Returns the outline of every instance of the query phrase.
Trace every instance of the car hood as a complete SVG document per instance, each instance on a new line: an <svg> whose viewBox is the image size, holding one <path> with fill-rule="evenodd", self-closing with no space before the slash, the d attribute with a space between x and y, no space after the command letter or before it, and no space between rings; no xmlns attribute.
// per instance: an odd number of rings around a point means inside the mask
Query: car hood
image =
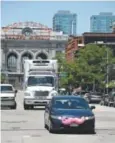
<svg viewBox="0 0 115 143"><path fill-rule="evenodd" d="M29 86L31 87L27 87L26 91L49 91L53 90L53 87L40 86Z"/></svg>
<svg viewBox="0 0 115 143"><path fill-rule="evenodd" d="M14 97L15 96L14 93L0 93L0 97Z"/></svg>
<svg viewBox="0 0 115 143"><path fill-rule="evenodd" d="M53 107L52 112L53 115L62 116L69 116L76 117L80 117L85 116L83 117L90 116L94 116L93 112L89 109L75 109L77 110L71 109L73 110L69 109L70 110L66 109L68 110L64 109L54 109Z"/></svg>

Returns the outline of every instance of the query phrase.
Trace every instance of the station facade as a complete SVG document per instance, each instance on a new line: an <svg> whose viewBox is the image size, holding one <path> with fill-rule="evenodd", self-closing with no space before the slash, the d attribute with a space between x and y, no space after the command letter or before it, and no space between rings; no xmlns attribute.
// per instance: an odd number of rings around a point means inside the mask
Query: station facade
<svg viewBox="0 0 115 143"><path fill-rule="evenodd" d="M50 59L55 58L56 53L63 52L65 52L65 48L68 40L68 35L63 34L63 32L56 32L46 26L43 25L39 23L33 22L26 22L22 23L15 23L11 25L5 26L7 27L2 27L1 38L1 58L2 56L1 64L1 68L2 72L6 74L8 79L8 82L14 85L15 86L20 86L20 83L22 86L23 78L23 70L24 72L23 63L24 59Z"/></svg>

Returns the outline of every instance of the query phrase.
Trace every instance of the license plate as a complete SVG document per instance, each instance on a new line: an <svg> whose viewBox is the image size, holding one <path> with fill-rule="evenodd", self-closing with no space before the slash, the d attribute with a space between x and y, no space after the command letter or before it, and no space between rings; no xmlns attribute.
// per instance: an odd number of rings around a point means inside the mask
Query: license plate
<svg viewBox="0 0 115 143"><path fill-rule="evenodd" d="M75 124L71 124L70 126L73 127L77 127L79 125Z"/></svg>

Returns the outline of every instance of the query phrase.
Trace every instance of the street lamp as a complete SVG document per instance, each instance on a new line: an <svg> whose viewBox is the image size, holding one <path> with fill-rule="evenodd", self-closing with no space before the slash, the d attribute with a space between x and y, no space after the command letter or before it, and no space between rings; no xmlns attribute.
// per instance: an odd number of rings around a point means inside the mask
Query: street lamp
<svg viewBox="0 0 115 143"><path fill-rule="evenodd" d="M107 49L107 70L106 68L107 76L106 78L107 82L107 88L106 86L107 90L107 95L108 93L108 89L109 77L109 70L108 61L109 57L108 52L108 47ZM112 24L111 23L110 28L114 29L113 30L113 33L115 29L114 26L115 25L113 21ZM107 42L107 36L106 38L106 42ZM108 44L106 43L105 43L106 45L105 46Z"/></svg>
<svg viewBox="0 0 115 143"><path fill-rule="evenodd" d="M109 61L109 53L107 45L106 47L107 43L107 37L105 42L103 41L98 41L95 43L102 45L100 44L104 44L106 49L106 66L107 64L106 69L106 83L107 87L106 85L107 93L108 95L108 90L109 76L109 65L108 67Z"/></svg>
<svg viewBox="0 0 115 143"><path fill-rule="evenodd" d="M109 59L108 54L108 47L107 49L107 62L106 60L107 64L107 69L106 67L107 74L107 78L106 76L107 80L106 78L107 82L107 95L108 93L108 88L109 78L109 74L108 76L109 72L108 63L108 57Z"/></svg>

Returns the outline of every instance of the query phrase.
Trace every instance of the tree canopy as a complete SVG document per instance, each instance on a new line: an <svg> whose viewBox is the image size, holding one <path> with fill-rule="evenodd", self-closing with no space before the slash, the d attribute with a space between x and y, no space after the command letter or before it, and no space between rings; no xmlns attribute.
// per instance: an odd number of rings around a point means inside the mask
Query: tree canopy
<svg viewBox="0 0 115 143"><path fill-rule="evenodd" d="M4 83L5 81L5 75L1 73L0 75L0 79L1 83Z"/></svg>
<svg viewBox="0 0 115 143"><path fill-rule="evenodd" d="M68 76L67 77L63 77L59 80L61 80L61 85L67 85L71 84L75 85L77 84L83 86L83 85L94 84L100 86L100 87L105 85L104 82L106 82L107 70L108 67L109 69L109 66L115 64L115 58L112 53L112 50L109 48L105 46L100 46L93 44L88 44L83 48L82 48L78 51L76 51L75 56L75 60L68 63L65 58L63 54L58 54L56 58L58 59L59 65L59 72L66 72Z"/></svg>

